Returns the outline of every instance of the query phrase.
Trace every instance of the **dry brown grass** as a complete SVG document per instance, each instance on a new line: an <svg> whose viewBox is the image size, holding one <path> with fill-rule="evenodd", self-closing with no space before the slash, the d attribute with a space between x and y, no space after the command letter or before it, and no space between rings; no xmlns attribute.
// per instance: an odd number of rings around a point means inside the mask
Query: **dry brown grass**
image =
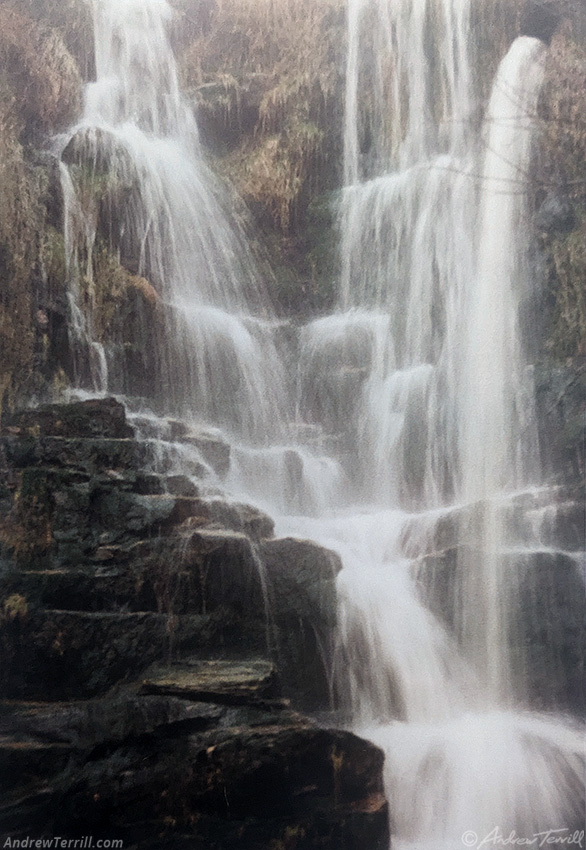
<svg viewBox="0 0 586 850"><path fill-rule="evenodd" d="M38 386L41 379L38 373L41 340L37 332L37 312L43 306L44 260L52 267L55 263L50 250L53 241L47 237L45 203L47 199L48 172L31 158L31 151L45 144L46 137L65 127L74 116L80 105L81 79L76 64L56 30L27 14L29 10L40 16L41 0L0 0L0 404L12 405L26 386Z"/></svg>
<svg viewBox="0 0 586 850"><path fill-rule="evenodd" d="M180 59L185 84L199 103L200 111L215 112L215 118L224 124L235 140L223 165L229 177L246 200L264 209L278 230L286 235L307 205L311 193L324 185L332 151L339 161L339 150L335 148L341 125L342 86L344 60L345 0L218 0L201 30L192 29L192 39L184 38ZM177 14L193 26L193 1L176 0ZM212 94L211 98L203 93L205 86Z"/></svg>
<svg viewBox="0 0 586 850"><path fill-rule="evenodd" d="M64 128L75 115L80 106L81 80L77 65L56 31L40 25L27 16L15 10L10 5L0 4L0 65L17 101L19 115L26 127L32 134L51 133Z"/></svg>
<svg viewBox="0 0 586 850"><path fill-rule="evenodd" d="M86 80L94 74L93 31L91 6L88 0L0 0L0 5L8 7L32 21L46 31L51 31L58 35L76 61Z"/></svg>
<svg viewBox="0 0 586 850"><path fill-rule="evenodd" d="M14 377L18 385L31 368L33 336L30 274L37 255L35 226L38 212L34 189L34 183L27 171L18 139L19 125L12 93L4 87L0 87L0 391L0 411L4 402L10 403L14 388L12 383Z"/></svg>
<svg viewBox="0 0 586 850"><path fill-rule="evenodd" d="M542 193L548 190L571 202L576 214L576 227L569 233L552 233L544 236L544 247L549 257L549 284L553 313L548 349L558 360L586 354L586 44L579 38L568 21L553 40L547 60L546 77L540 108L542 130L537 178L537 184L542 186Z"/></svg>

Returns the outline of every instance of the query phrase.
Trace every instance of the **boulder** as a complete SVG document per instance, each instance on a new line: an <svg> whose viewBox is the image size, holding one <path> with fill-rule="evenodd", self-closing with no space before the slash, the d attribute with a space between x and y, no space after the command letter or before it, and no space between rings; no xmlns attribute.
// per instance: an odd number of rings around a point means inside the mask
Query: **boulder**
<svg viewBox="0 0 586 850"><path fill-rule="evenodd" d="M0 805L0 829L13 837L51 834L74 838L90 832L97 838L117 836L130 846L210 848L214 849L283 847L330 850L388 850L388 813L382 785L383 753L373 745L348 732L319 728L277 699L278 684L272 663L257 658L221 661L196 658L177 665L153 668L142 682L132 683L104 698L64 703L0 703L0 736L9 728L13 737L0 741L0 762L12 768L11 779Z"/></svg>
<svg viewBox="0 0 586 850"><path fill-rule="evenodd" d="M336 578L342 564L336 554L312 542L290 538L262 541L261 554L266 572L269 606L269 622L272 627L279 668L282 673L284 692L295 700L295 704L309 710L328 709L330 702L330 671L337 611Z"/></svg>
<svg viewBox="0 0 586 850"><path fill-rule="evenodd" d="M216 522L234 530L245 533L255 540L272 537L274 533L274 521L266 514L260 510L247 504L227 502L220 499L214 499L209 502L210 517Z"/></svg>
<svg viewBox="0 0 586 850"><path fill-rule="evenodd" d="M382 850L388 847L388 814L381 781L383 754L375 747L346 732L323 730L285 713L278 720L271 718L253 725L227 725L204 733L136 741L86 765L63 796L55 820L55 834L78 835L84 828L98 835L114 834L142 846L145 840L153 841L154 824L159 824L157 846L175 846L179 838L192 840L190 846L260 850L288 839L289 845L304 850L318 846L326 850L362 850L366 847Z"/></svg>

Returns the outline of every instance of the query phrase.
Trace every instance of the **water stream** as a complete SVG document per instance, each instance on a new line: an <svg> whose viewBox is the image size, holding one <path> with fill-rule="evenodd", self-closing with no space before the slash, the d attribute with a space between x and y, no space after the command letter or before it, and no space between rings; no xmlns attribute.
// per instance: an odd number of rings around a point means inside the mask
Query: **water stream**
<svg viewBox="0 0 586 850"><path fill-rule="evenodd" d="M526 607L521 570L512 552L544 551L537 514L550 524L556 496L541 480L530 377L518 331L519 306L531 290L525 255L530 240L526 192L546 47L536 39L518 38L500 65L482 123L477 122L477 78L468 0L348 0L348 51L345 135L345 185L339 210L342 271L338 309L298 329L296 368L285 369L278 332L239 224L228 212L232 204L205 164L193 115L182 97L166 29L171 12L166 0L93 0L98 80L87 87L84 116L60 142L69 270L72 347L79 353L75 382L85 391L134 394L119 348L96 341L92 265L101 215L111 210L115 246L128 268L158 290L165 318L152 381L157 410L220 429L232 446L231 468L220 486L237 498L254 502L276 517L278 531L310 538L340 553L338 646L333 664L337 698L352 728L384 747L394 847L454 848L479 845L493 830L527 839L544 830L574 830L584 821L584 729L561 715L533 711L519 622ZM437 609L437 585L450 588L451 613Z"/></svg>

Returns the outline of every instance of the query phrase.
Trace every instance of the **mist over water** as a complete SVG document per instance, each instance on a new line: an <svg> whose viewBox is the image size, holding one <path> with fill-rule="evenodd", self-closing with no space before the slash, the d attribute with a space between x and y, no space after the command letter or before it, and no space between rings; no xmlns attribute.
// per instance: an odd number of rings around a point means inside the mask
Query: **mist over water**
<svg viewBox="0 0 586 850"><path fill-rule="evenodd" d="M116 249L126 265L158 291L164 316L151 401L156 409L221 431L232 447L230 470L220 484L230 495L256 503L276 517L278 532L310 538L340 553L338 644L332 666L336 699L349 725L384 748L394 846L461 848L464 833L481 839L495 829L529 839L540 830L577 828L584 820L584 729L565 717L532 711L525 654L518 625L531 601L523 597L521 568L511 553L542 552L545 524L555 521L555 495L542 480L535 433L532 386L518 331L519 304L531 293L526 258L530 235L526 193L546 47L536 39L518 38L500 65L481 125L471 117L477 113L476 68L468 0L349 0L344 182L339 212L342 271L337 311L295 330L295 345L284 348L239 224L228 213L231 204L204 162L194 116L180 93L176 66L165 31L172 11L165 0L93 0L98 79L87 87L84 115L60 144L70 295L70 328L78 389L136 395L117 347L97 340L92 265L100 220L109 210ZM438 580L429 563L440 553L445 561Z"/></svg>

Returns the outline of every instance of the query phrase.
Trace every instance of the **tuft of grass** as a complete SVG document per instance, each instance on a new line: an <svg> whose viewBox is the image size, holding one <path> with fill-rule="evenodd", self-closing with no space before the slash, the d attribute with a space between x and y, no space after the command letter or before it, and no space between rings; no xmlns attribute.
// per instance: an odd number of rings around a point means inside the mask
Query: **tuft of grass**
<svg viewBox="0 0 586 850"><path fill-rule="evenodd" d="M345 0L219 0L208 14L207 23L179 52L184 84L195 100L205 127L207 114L221 126L217 136L230 139L225 171L240 193L254 207L262 207L276 229L288 235L305 212L313 190L322 191L339 165L345 30ZM174 0L179 19L189 20L196 16L195 0Z"/></svg>

